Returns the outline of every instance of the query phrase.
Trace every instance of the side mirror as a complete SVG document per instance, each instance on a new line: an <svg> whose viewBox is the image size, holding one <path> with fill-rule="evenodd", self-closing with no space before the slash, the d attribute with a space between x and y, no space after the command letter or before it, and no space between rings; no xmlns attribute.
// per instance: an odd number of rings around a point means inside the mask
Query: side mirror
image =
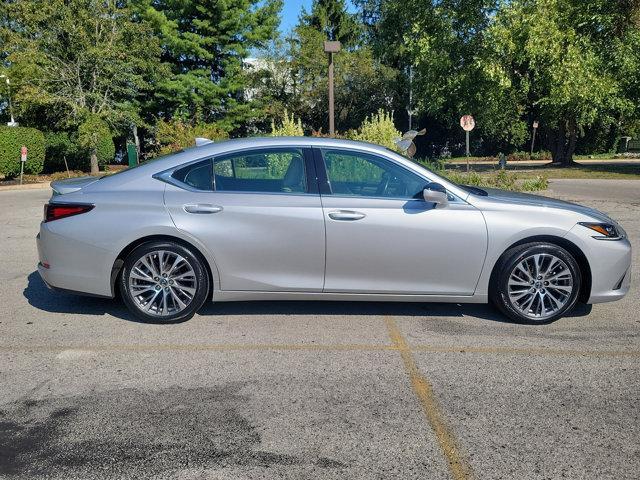
<svg viewBox="0 0 640 480"><path fill-rule="evenodd" d="M424 201L434 203L438 206L444 207L444 206L448 205L448 196L446 190L444 186L436 182L431 182L426 185L423 191Z"/></svg>

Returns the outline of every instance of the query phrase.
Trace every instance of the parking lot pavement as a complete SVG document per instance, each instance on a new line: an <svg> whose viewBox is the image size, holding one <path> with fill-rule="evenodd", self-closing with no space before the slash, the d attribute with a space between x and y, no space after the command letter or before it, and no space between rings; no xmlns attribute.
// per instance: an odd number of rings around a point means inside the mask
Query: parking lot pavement
<svg viewBox="0 0 640 480"><path fill-rule="evenodd" d="M35 271L37 259L34 240L48 191L0 192L0 468L0 478L177 478L181 479L326 478L458 478L636 478L640 467L640 358L638 268L633 269L632 290L624 300L579 311L546 327L507 324L492 308L482 305L266 302L208 305L191 322L175 325L148 325L133 321L119 302L49 293ZM547 195L585 203L608 213L623 224L634 244L634 262L637 267L640 235L640 181L596 181L552 181Z"/></svg>

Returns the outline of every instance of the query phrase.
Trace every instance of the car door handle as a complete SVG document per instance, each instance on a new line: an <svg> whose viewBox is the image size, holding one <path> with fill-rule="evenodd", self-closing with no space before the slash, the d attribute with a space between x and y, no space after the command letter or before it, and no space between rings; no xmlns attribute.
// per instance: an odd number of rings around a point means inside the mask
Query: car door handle
<svg viewBox="0 0 640 480"><path fill-rule="evenodd" d="M344 210L339 210L337 211L333 211L328 214L331 219L345 221L353 221L363 219L366 215L362 213L356 211Z"/></svg>
<svg viewBox="0 0 640 480"><path fill-rule="evenodd" d="M210 204L187 204L183 206L184 210L188 213L199 214L211 214L221 212L223 209L223 207Z"/></svg>

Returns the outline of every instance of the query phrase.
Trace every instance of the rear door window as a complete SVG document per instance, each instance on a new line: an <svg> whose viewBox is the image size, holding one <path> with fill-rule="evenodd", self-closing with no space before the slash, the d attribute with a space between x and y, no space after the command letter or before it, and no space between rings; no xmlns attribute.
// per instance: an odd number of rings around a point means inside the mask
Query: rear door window
<svg viewBox="0 0 640 480"><path fill-rule="evenodd" d="M308 191L305 163L302 149L289 148L281 149L255 150L228 155L214 160L215 191L219 191L283 193L304 193Z"/></svg>

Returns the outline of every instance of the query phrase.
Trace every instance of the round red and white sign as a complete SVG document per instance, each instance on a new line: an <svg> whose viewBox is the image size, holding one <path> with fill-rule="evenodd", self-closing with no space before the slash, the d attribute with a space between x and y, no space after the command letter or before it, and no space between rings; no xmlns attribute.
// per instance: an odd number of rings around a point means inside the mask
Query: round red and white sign
<svg viewBox="0 0 640 480"><path fill-rule="evenodd" d="M475 122L474 118L470 115L465 115L461 117L460 122L460 126L466 131L472 131L475 126Z"/></svg>

